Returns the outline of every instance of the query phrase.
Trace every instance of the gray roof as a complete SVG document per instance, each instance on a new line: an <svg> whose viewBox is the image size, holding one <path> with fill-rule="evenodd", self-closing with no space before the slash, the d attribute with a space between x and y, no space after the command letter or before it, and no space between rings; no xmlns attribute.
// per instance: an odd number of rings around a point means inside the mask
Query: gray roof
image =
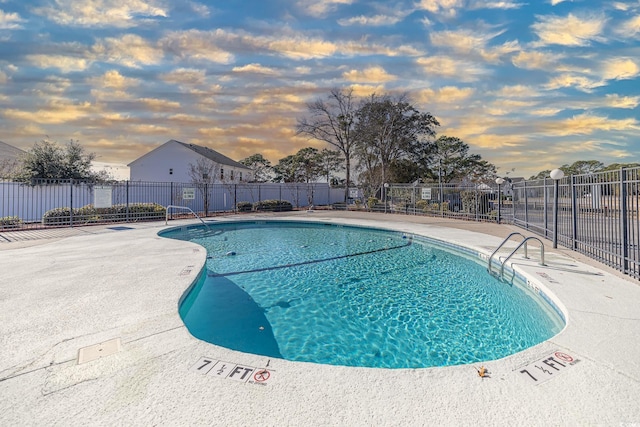
<svg viewBox="0 0 640 427"><path fill-rule="evenodd" d="M16 159L20 157L20 156L26 152L22 150L0 141L0 159Z"/></svg>
<svg viewBox="0 0 640 427"><path fill-rule="evenodd" d="M179 144L197 153L202 156L219 164L250 170L250 168L214 150L207 147L204 147L193 144L184 143L176 140L172 140L168 142L174 142Z"/></svg>

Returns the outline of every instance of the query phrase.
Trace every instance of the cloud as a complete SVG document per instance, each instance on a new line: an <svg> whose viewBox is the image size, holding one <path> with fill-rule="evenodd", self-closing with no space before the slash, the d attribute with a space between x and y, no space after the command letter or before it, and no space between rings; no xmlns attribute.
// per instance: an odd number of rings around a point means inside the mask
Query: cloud
<svg viewBox="0 0 640 427"><path fill-rule="evenodd" d="M602 106L614 108L633 109L640 105L640 96L621 96L617 94L606 94L605 97L605 101Z"/></svg>
<svg viewBox="0 0 640 427"><path fill-rule="evenodd" d="M139 101L143 104L145 108L151 111L160 112L172 112L181 108L181 103L164 99L152 98L141 98Z"/></svg>
<svg viewBox="0 0 640 427"><path fill-rule="evenodd" d="M172 32L168 34L160 40L160 44L166 51L177 59L199 61L204 60L215 63L227 64L231 63L235 60L235 56L228 51L220 47L220 44L227 43L231 41L240 41L242 38L224 30L204 31L192 29L192 30Z"/></svg>
<svg viewBox="0 0 640 427"><path fill-rule="evenodd" d="M89 81L92 85L113 90L122 90L127 88L138 84L140 80L126 77L121 74L116 70L110 70L102 75L94 78L89 79Z"/></svg>
<svg viewBox="0 0 640 427"><path fill-rule="evenodd" d="M244 66L239 66L233 67L232 71L236 73L258 74L269 75L277 75L278 71L272 68L263 66L256 63L251 63L253 64L248 64Z"/></svg>
<svg viewBox="0 0 640 427"><path fill-rule="evenodd" d="M68 73L78 71L84 71L90 66L91 62L89 59L81 57L77 57L58 55L36 54L31 55L27 55L26 58L30 63L39 68L43 69L52 68L56 68L64 73Z"/></svg>
<svg viewBox="0 0 640 427"><path fill-rule="evenodd" d="M135 34L126 34L118 38L106 38L98 42L91 48L96 57L105 62L114 63L132 68L140 68L146 65L157 65L162 61L164 54L162 50L154 44L149 42L140 36Z"/></svg>
<svg viewBox="0 0 640 427"><path fill-rule="evenodd" d="M445 56L430 56L416 59L416 63L423 68L424 72L428 75L436 75L444 77L455 78L465 82L476 81L481 75L485 75L489 72L487 70L470 61L464 60L460 60Z"/></svg>
<svg viewBox="0 0 640 427"><path fill-rule="evenodd" d="M520 68L534 70L532 69L547 70L555 66L560 58L558 54L548 52L532 51L529 52L521 51L512 57L512 62L514 66Z"/></svg>
<svg viewBox="0 0 640 427"><path fill-rule="evenodd" d="M540 39L537 45L555 45L553 44L568 46L585 46L589 45L591 41L604 39L599 35L603 32L606 22L606 18L602 17L580 18L570 13L567 17L549 16L538 16L538 22L534 23L531 27Z"/></svg>
<svg viewBox="0 0 640 427"><path fill-rule="evenodd" d="M461 88L454 86L445 86L437 89L425 89L420 91L415 99L419 102L427 105L450 104L455 104L462 103L470 99L476 91L474 88L468 87Z"/></svg>
<svg viewBox="0 0 640 427"><path fill-rule="evenodd" d="M425 10L433 14L437 14L446 17L455 17L457 14L457 10L462 8L465 6L465 2L462 0L421 0L416 6L418 9Z"/></svg>
<svg viewBox="0 0 640 427"><path fill-rule="evenodd" d="M617 26L615 32L619 35L625 38L637 38L640 34L640 15L636 15L636 16L622 23L621 25Z"/></svg>
<svg viewBox="0 0 640 427"><path fill-rule="evenodd" d="M461 30L451 31L450 30L430 33L430 38L431 44L435 47L442 48L455 53L467 56L471 55L480 57L485 61L492 63L498 63L502 56L520 49L516 41L507 42L501 45L486 47L491 40L500 35L502 31L491 33L484 33L480 31L468 29Z"/></svg>
<svg viewBox="0 0 640 427"><path fill-rule="evenodd" d="M7 13L0 9L0 29L20 29L24 27L21 24L25 22L20 16L19 14L15 13Z"/></svg>
<svg viewBox="0 0 640 427"><path fill-rule="evenodd" d="M347 81L352 82L375 83L382 83L392 81L397 79L397 77L386 72L385 69L379 66L375 66L360 70L351 70L343 73L343 78Z"/></svg>
<svg viewBox="0 0 640 427"><path fill-rule="evenodd" d="M189 5L195 14L201 17L207 17L210 15L210 11L209 7L203 4L195 2L189 2Z"/></svg>
<svg viewBox="0 0 640 427"><path fill-rule="evenodd" d="M488 9L501 9L505 10L514 9L518 9L526 5L526 3L519 3L511 1L493 1L477 0L469 3L469 10Z"/></svg>
<svg viewBox="0 0 640 427"><path fill-rule="evenodd" d="M40 108L36 111L28 111L16 109L5 109L2 114L5 118L13 120L18 120L40 124L61 124L75 121L86 117L92 114L93 108L90 103L86 102L78 103L74 103L68 100L53 100L46 105Z"/></svg>
<svg viewBox="0 0 640 427"><path fill-rule="evenodd" d="M403 16L395 16L387 15L379 14L381 15L366 16L362 15L355 17L345 18L338 20L338 24L343 26L347 26L356 25L377 27L378 26L391 26L403 20Z"/></svg>
<svg viewBox="0 0 640 427"><path fill-rule="evenodd" d="M324 17L330 13L336 11L340 5L348 5L352 4L354 0L299 0L296 4L299 9L304 13L311 16L316 17Z"/></svg>
<svg viewBox="0 0 640 427"><path fill-rule="evenodd" d="M206 75L205 70L184 68L179 68L160 75L160 79L166 83L178 85L184 85L195 86L204 84L206 80Z"/></svg>
<svg viewBox="0 0 640 427"><path fill-rule="evenodd" d="M510 99L497 99L490 103L486 106L485 111L492 115L497 116L502 116L512 114L516 114L526 109L527 110L539 103L538 101L530 101Z"/></svg>
<svg viewBox="0 0 640 427"><path fill-rule="evenodd" d="M584 113L567 119L554 122L549 122L545 124L540 124L544 133L560 136L579 135L593 134L598 131L603 131L607 132L625 130L639 130L640 128L637 120L631 118L621 119L612 119L608 117L592 115Z"/></svg>
<svg viewBox="0 0 640 427"><path fill-rule="evenodd" d="M542 95L539 91L531 86L523 85L512 85L508 86L504 86L499 89L493 93L496 97L501 98L534 98L538 97Z"/></svg>
<svg viewBox="0 0 640 427"><path fill-rule="evenodd" d="M551 78L543 87L548 90L553 90L561 88L568 88L572 87L584 92L590 93L594 89L605 85L604 80L596 80L583 76L574 74L566 73Z"/></svg>
<svg viewBox="0 0 640 427"><path fill-rule="evenodd" d="M167 10L162 7L155 0L85 0L81 1L71 0L52 0L47 6L35 8L34 12L60 25L90 28L103 27L129 28L139 26L142 20L168 16Z"/></svg>
<svg viewBox="0 0 640 427"><path fill-rule="evenodd" d="M609 59L604 62L603 71L603 78L610 80L617 80L632 79L640 75L640 68L636 62L630 58L616 58L612 59Z"/></svg>

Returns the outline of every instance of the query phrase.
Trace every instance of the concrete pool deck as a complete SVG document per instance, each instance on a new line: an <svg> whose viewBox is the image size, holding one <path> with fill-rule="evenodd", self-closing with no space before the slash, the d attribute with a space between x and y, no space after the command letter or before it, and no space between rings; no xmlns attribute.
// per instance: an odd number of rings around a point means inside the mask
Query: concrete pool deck
<svg viewBox="0 0 640 427"><path fill-rule="evenodd" d="M551 340L511 356L481 364L436 368L395 370L341 367L281 360L237 352L200 341L190 335L178 315L178 302L204 265L206 252L196 244L159 237L156 233L168 227L162 222L68 229L42 237L0 244L0 426L35 425L225 425L295 425L401 425L640 425L640 284L567 250L551 250L551 242L545 240L547 266L537 265L538 251L533 243L529 249L530 260L515 256L514 267L556 295L568 312L568 326ZM444 240L490 253L510 231L524 231L511 226L406 216L330 211L234 216L227 219L286 218L381 226ZM475 371L484 364L490 376L481 379ZM170 227L197 221L171 221ZM83 359L89 361L78 363L79 349Z"/></svg>

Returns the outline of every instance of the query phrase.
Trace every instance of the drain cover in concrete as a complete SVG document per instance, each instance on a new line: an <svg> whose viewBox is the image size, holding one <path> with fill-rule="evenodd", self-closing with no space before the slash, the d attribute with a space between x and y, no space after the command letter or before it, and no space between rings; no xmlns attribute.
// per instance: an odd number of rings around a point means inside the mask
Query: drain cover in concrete
<svg viewBox="0 0 640 427"><path fill-rule="evenodd" d="M88 362L112 355L120 351L121 349L121 341L119 337L114 339L79 349L78 354L78 364L80 364Z"/></svg>
<svg viewBox="0 0 640 427"><path fill-rule="evenodd" d="M115 226L111 227L107 227L108 229L112 230L121 231L126 230L130 230L134 229L132 227L122 226Z"/></svg>

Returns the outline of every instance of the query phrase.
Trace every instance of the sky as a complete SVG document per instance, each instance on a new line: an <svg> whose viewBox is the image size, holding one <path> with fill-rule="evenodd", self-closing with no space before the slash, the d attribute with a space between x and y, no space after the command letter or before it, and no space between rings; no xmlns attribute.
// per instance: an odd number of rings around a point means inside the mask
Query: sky
<svg viewBox="0 0 640 427"><path fill-rule="evenodd" d="M45 137L60 143L76 140L100 162L126 164L171 139L205 145L238 161L258 152L273 163L305 147L326 148L323 143L295 135L296 121L308 114L306 103L326 97L332 88L353 88L358 97L375 94L406 94L417 109L433 114L441 124L436 133L461 138L471 150L498 167L498 174L525 177L578 160L598 160L606 164L640 162L640 1L567 0L390 0L218 0L0 0L0 140L26 151Z"/></svg>

